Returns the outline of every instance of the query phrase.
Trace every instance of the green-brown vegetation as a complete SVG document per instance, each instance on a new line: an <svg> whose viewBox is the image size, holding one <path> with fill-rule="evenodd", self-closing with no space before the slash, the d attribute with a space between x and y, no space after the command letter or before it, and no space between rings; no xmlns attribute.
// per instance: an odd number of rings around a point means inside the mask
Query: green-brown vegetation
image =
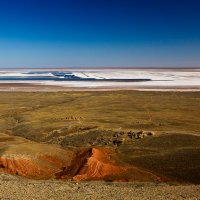
<svg viewBox="0 0 200 200"><path fill-rule="evenodd" d="M194 183L200 183L200 111L200 92L148 92L126 91L106 91L102 92L26 92L0 92L0 133L12 136L16 136L37 142L51 144L57 144L64 148L82 146L88 147L93 146L109 146L116 149L118 155L118 159L126 165L132 165L156 174L164 180L176 181ZM10 141L9 137L5 137L1 140Z"/></svg>
<svg viewBox="0 0 200 200"><path fill-rule="evenodd" d="M184 92L142 92L128 91L112 92L73 92L41 93L0 93L0 131L5 133L18 134L27 133L31 135L43 135L48 134L52 131L62 129L68 133L80 131L85 128L91 129L96 127L105 129L126 130L141 130L164 131L181 132L199 134L200 126L200 116L199 112L200 108L200 93L196 92L182 93Z"/></svg>

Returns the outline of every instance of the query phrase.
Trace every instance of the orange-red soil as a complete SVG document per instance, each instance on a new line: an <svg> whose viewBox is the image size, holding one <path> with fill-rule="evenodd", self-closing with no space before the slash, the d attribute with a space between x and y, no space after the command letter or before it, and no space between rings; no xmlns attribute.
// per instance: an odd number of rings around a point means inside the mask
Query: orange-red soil
<svg viewBox="0 0 200 200"><path fill-rule="evenodd" d="M37 165L34 161L30 159L14 158L7 158L1 157L0 162L0 166L2 169L4 171L11 174L16 174L21 176L25 176L39 178L44 178L49 177L49 175L53 173L53 169L49 168L46 167L41 165Z"/></svg>
<svg viewBox="0 0 200 200"><path fill-rule="evenodd" d="M54 178L59 179L72 179L76 181L91 180L99 180L122 181L152 181L158 180L158 177L150 173L132 166L129 166L126 164L119 163L117 160L117 156L114 149L106 148L75 149L63 149L55 148L55 151L52 153L50 148L45 145L34 146L34 144L29 144L35 147L24 147L22 148L27 150L23 152L19 151L15 152L16 148L6 151L0 156L0 170L11 174L15 174L29 178L42 179Z"/></svg>
<svg viewBox="0 0 200 200"><path fill-rule="evenodd" d="M90 157L87 158L86 162L80 169L77 175L72 178L77 181L92 179L103 179L103 178L108 176L117 175L127 172L131 169L130 167L126 167L120 166L113 162L110 157L111 156L109 150L107 149L101 149L93 148L92 150L91 148L91 153Z"/></svg>

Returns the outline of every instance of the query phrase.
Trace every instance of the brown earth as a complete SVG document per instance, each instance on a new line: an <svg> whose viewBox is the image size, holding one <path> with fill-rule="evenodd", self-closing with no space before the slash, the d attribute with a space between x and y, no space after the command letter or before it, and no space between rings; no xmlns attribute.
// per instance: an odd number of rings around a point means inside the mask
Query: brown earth
<svg viewBox="0 0 200 200"><path fill-rule="evenodd" d="M71 161L75 154L75 151L69 149L65 150L55 145L38 144L31 142L25 142L27 143L8 145L0 149L0 171L27 177L37 179L46 179L53 178L54 174L59 172L63 166L71 166Z"/></svg>
<svg viewBox="0 0 200 200"><path fill-rule="evenodd" d="M158 177L150 173L143 170L137 168L132 165L127 165L126 163L122 163L117 159L117 155L114 148L105 147L89 148L66 148L64 149L56 145L44 144L40 144L32 142L29 142L25 140L21 143L14 144L17 142L17 139L10 136L6 140L9 138L9 141L13 141L13 143L6 146L1 145L0 156L0 172L4 172L8 173L22 176L35 179L48 179L52 178L70 180L80 181L85 180L98 180L121 181L155 181L159 179Z"/></svg>
<svg viewBox="0 0 200 200"><path fill-rule="evenodd" d="M116 155L111 149L105 148L92 148L91 151L91 155L87 158L86 162L80 169L77 175L73 177L73 180L77 181L88 180L102 180L123 181L131 181L135 178L138 181L144 181L144 176L147 182L148 179L149 180L154 181L158 180L158 177L147 172L139 169L135 167L127 165L123 165L117 162L114 158Z"/></svg>
<svg viewBox="0 0 200 200"><path fill-rule="evenodd" d="M159 184L155 183L123 183L95 181L88 182L84 181L82 182L76 183L72 181L48 180L32 180L24 178L17 176L13 176L4 173L0 173L0 199L3 200L28 200L32 199L36 200L44 200L48 199L57 200L76 199L83 200L90 199L97 200L101 199L102 200L106 199L113 200L156 200L181 200L186 199L195 200L199 200L200 192L200 185L175 185L163 183Z"/></svg>
<svg viewBox="0 0 200 200"><path fill-rule="evenodd" d="M127 142L134 142L134 144L130 143L129 145L123 142L118 145L102 145L101 141L108 143L106 139L117 139L108 136L100 139L100 145L84 145L90 141L89 139L84 142L83 138L73 138L73 141L78 142L87 147L65 145L61 146L57 144L49 144L34 142L24 138L0 133L0 172L4 172L15 175L18 175L32 179L50 179L73 180L77 182L84 181L90 181L99 180L115 182L165 182L188 183L198 184L199 176L198 168L199 164L199 137L194 135L178 134L180 135L156 135L149 137L135 137L141 134L129 131L126 135L123 131L119 133L114 133L114 136L118 136L117 140L122 141L124 136ZM182 149L176 149L179 147L185 147ZM142 134L151 133L152 132L145 132ZM185 163L189 164L185 168ZM93 140L93 138L87 137L87 138ZM162 150L162 154L158 153ZM113 131L110 135L113 136ZM175 149L174 145L178 146Z"/></svg>
<svg viewBox="0 0 200 200"><path fill-rule="evenodd" d="M131 169L128 167L117 166L116 164L112 163L112 160L110 160L110 156L107 154L111 153L106 149L102 149L92 148L91 150L91 154L87 159L86 163L82 166L77 175L73 177L73 179L78 181L83 180L85 180L93 178L102 178L110 175L114 175L128 172Z"/></svg>

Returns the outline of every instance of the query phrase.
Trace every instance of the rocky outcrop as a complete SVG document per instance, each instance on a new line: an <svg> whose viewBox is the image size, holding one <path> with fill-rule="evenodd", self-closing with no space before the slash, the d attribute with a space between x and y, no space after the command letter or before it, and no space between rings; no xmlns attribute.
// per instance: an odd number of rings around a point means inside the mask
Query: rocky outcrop
<svg viewBox="0 0 200 200"><path fill-rule="evenodd" d="M92 129L84 129L85 132L82 134L83 133L77 134L69 134L62 137L59 144L64 147L74 146L77 147L83 146L96 147L101 147L106 146L115 147L120 146L123 144L131 144L138 140L142 139L146 137L150 137L154 135L156 133L149 131L118 131L99 129L94 129L90 128ZM52 140L48 142L51 144ZM55 141L56 139L57 138L52 139Z"/></svg>

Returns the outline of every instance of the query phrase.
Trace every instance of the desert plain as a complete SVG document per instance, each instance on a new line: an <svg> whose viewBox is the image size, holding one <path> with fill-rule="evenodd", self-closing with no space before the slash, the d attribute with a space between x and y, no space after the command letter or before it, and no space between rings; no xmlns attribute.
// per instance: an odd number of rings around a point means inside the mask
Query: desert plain
<svg viewBox="0 0 200 200"><path fill-rule="evenodd" d="M175 199L200 199L200 132L200 92L148 91L118 90L120 91L75 91L53 92L1 92L0 107L0 199L6 199L96 199Z"/></svg>

